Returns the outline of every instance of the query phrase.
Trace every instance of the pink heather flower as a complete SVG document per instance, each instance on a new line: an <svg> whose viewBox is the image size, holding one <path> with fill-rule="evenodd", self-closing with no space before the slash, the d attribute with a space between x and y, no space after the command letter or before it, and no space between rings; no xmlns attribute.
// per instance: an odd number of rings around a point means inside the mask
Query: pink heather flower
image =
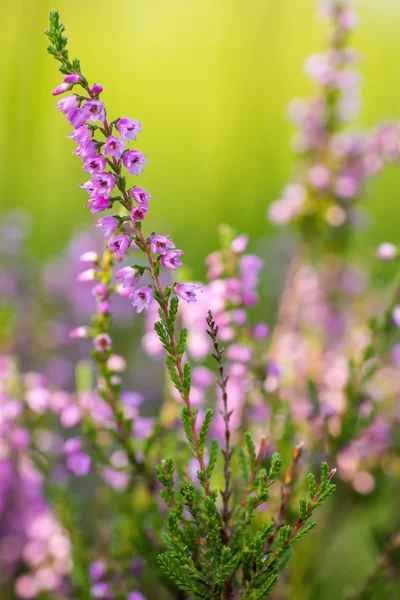
<svg viewBox="0 0 400 600"><path fill-rule="evenodd" d="M152 198L152 196L146 191L142 188L137 186L132 189L131 193L133 200L135 200L139 205L143 206L148 207L148 203Z"/></svg>
<svg viewBox="0 0 400 600"><path fill-rule="evenodd" d="M109 155L118 160L120 159L125 148L125 143L117 137L113 136L109 136L105 142L103 147L103 151L105 155Z"/></svg>
<svg viewBox="0 0 400 600"><path fill-rule="evenodd" d="M116 258L122 258L130 246L131 242L130 238L125 234L121 234L112 238L108 245L108 249L113 252Z"/></svg>
<svg viewBox="0 0 400 600"><path fill-rule="evenodd" d="M109 358L107 362L107 366L109 370L116 372L122 372L126 369L127 365L126 361L125 360L122 356L114 354L112 354Z"/></svg>
<svg viewBox="0 0 400 600"><path fill-rule="evenodd" d="M64 82L65 83L61 83L52 93L53 96L59 95L66 92L66 91L70 89L70 88L69 84Z"/></svg>
<svg viewBox="0 0 400 600"><path fill-rule="evenodd" d="M228 349L227 354L228 358L233 361L238 362L248 362L252 359L253 355L252 349L244 345L238 344L232 344Z"/></svg>
<svg viewBox="0 0 400 600"><path fill-rule="evenodd" d="M115 183L115 178L112 174L107 172L96 174L93 179L86 182L80 187L84 188L91 196L100 195L107 199L109 198L114 187Z"/></svg>
<svg viewBox="0 0 400 600"><path fill-rule="evenodd" d="M248 236L244 234L238 236L232 241L231 246L231 250L236 253L240 254L240 253L244 252L248 244Z"/></svg>
<svg viewBox="0 0 400 600"><path fill-rule="evenodd" d="M101 582L94 584L91 589L91 593L92 597L96 599L107 600L111 600L111 591L110 587L107 583Z"/></svg>
<svg viewBox="0 0 400 600"><path fill-rule="evenodd" d="M201 289L201 286L199 285L187 283L178 283L175 289L176 294L183 299L188 302L196 302L196 295L194 290Z"/></svg>
<svg viewBox="0 0 400 600"><path fill-rule="evenodd" d="M376 254L379 259L383 261L390 261L394 259L397 255L397 249L395 245L388 242L387 242L380 244L377 249Z"/></svg>
<svg viewBox="0 0 400 600"><path fill-rule="evenodd" d="M125 152L123 156L123 162L129 173L138 176L140 171L141 172L144 170L143 165L148 163L148 162L143 153L139 151L135 150L130 150Z"/></svg>
<svg viewBox="0 0 400 600"><path fill-rule="evenodd" d="M96 336L93 341L93 344L96 350L101 351L107 350L107 349L111 348L112 342L111 337L107 334L103 333Z"/></svg>
<svg viewBox="0 0 400 600"><path fill-rule="evenodd" d="M69 118L79 107L79 101L76 95L70 95L59 100L57 104L57 108L64 114Z"/></svg>
<svg viewBox="0 0 400 600"><path fill-rule="evenodd" d="M79 282L83 282L92 281L96 278L96 274L98 272L93 268L86 270L78 274L76 280Z"/></svg>
<svg viewBox="0 0 400 600"><path fill-rule="evenodd" d="M90 330L89 327L85 326L81 326L74 329L69 332L69 337L73 339L83 339L88 338L90 334Z"/></svg>
<svg viewBox="0 0 400 600"><path fill-rule="evenodd" d="M181 250L171 250L161 255L161 262L164 267L169 269L176 270L177 267L183 264L179 257L185 253Z"/></svg>
<svg viewBox="0 0 400 600"><path fill-rule="evenodd" d="M83 206L90 208L90 212L93 214L99 213L104 211L111 207L111 203L108 199L103 196L95 196L90 199L88 203Z"/></svg>
<svg viewBox="0 0 400 600"><path fill-rule="evenodd" d="M256 287L258 282L259 272L262 268L263 262L258 256L254 255L244 255L240 260L239 266L242 279L245 286L252 289Z"/></svg>
<svg viewBox="0 0 400 600"><path fill-rule="evenodd" d="M94 226L100 228L106 238L111 238L112 234L116 232L119 227L119 221L115 217L111 216L105 216L107 217L100 218Z"/></svg>
<svg viewBox="0 0 400 600"><path fill-rule="evenodd" d="M105 168L107 164L106 160L103 156L99 155L93 155L88 158L85 162L83 168L85 170L91 175L96 175L102 172Z"/></svg>
<svg viewBox="0 0 400 600"><path fill-rule="evenodd" d="M145 206L141 205L139 206L135 206L131 209L130 213L131 219L134 222L139 222L144 220L145 216L149 209Z"/></svg>
<svg viewBox="0 0 400 600"><path fill-rule="evenodd" d="M102 579L106 572L106 566L104 562L99 560L92 563L91 564L89 568L89 576L92 581L97 581L101 579Z"/></svg>
<svg viewBox="0 0 400 600"><path fill-rule="evenodd" d="M100 259L99 254L93 251L89 251L84 253L79 257L80 261L85 262L90 262L95 263Z"/></svg>
<svg viewBox="0 0 400 600"><path fill-rule="evenodd" d="M85 124L88 119L88 117L87 113L84 108L78 108L74 113L70 113L67 118L75 128L79 128Z"/></svg>
<svg viewBox="0 0 400 600"><path fill-rule="evenodd" d="M259 340L264 339L269 335L269 328L267 324L265 323L259 322L261 323L256 324L253 329L253 336L257 339Z"/></svg>
<svg viewBox="0 0 400 600"><path fill-rule="evenodd" d="M86 115L86 119L92 122L96 122L98 120L103 122L105 119L105 111L103 102L99 100L90 100L85 102L83 109Z"/></svg>
<svg viewBox="0 0 400 600"><path fill-rule="evenodd" d="M136 134L142 133L142 125L139 121L129 118L121 118L118 122L117 127L118 131L122 138L126 141L132 140L136 140Z"/></svg>
<svg viewBox="0 0 400 600"><path fill-rule="evenodd" d="M343 199L349 199L355 196L358 192L359 184L353 177L347 176L342 176L337 179L335 187L336 194Z"/></svg>
<svg viewBox="0 0 400 600"><path fill-rule="evenodd" d="M91 461L90 457L86 454L82 452L77 452L79 453L74 453L68 456L66 463L67 469L71 471L74 475L79 476L83 476L87 475L90 471L91 467Z"/></svg>
<svg viewBox="0 0 400 600"><path fill-rule="evenodd" d="M63 453L67 455L74 454L81 451L82 449L82 443L80 439L75 437L76 438L70 438L66 440L63 446Z"/></svg>
<svg viewBox="0 0 400 600"><path fill-rule="evenodd" d="M132 306L136 308L138 314L144 310L148 311L151 303L153 299L153 293L151 288L147 286L143 286L135 291L128 297L132 300Z"/></svg>
<svg viewBox="0 0 400 600"><path fill-rule="evenodd" d="M137 275L135 269L129 266L126 266L117 271L116 275L116 279L125 287L131 286L132 287L136 286L140 278Z"/></svg>
<svg viewBox="0 0 400 600"><path fill-rule="evenodd" d="M95 286L94 286L92 290L92 294L96 297L100 299L104 299L106 296L108 292L107 286L101 283L100 283Z"/></svg>
<svg viewBox="0 0 400 600"><path fill-rule="evenodd" d="M83 146L87 144L91 140L92 136L92 134L90 130L86 125L82 125L82 126L78 128L73 130L68 138L73 140L78 143L78 144Z"/></svg>
<svg viewBox="0 0 400 600"><path fill-rule="evenodd" d="M331 177L329 170L325 166L321 165L315 165L309 170L308 174L308 178L310 183L314 188L318 190L322 190L326 189L329 185Z"/></svg>
<svg viewBox="0 0 400 600"><path fill-rule="evenodd" d="M397 327L400 327L400 305L399 305L395 307L393 311L392 316L394 322Z"/></svg>
<svg viewBox="0 0 400 600"><path fill-rule="evenodd" d="M71 428L76 426L80 422L82 418L82 414L80 408L73 403L62 410L60 417L61 424L65 428Z"/></svg>
<svg viewBox="0 0 400 600"><path fill-rule="evenodd" d="M95 94L98 95L102 93L104 88L103 87L101 84L94 84L91 91Z"/></svg>
<svg viewBox="0 0 400 600"><path fill-rule="evenodd" d="M99 302L97 306L100 313L110 313L111 311L111 306L109 302L105 300L103 300Z"/></svg>
<svg viewBox="0 0 400 600"><path fill-rule="evenodd" d="M150 245L150 248L153 253L164 254L168 251L168 248L175 248L175 244L166 236L156 234L152 234L149 241Z"/></svg>
<svg viewBox="0 0 400 600"><path fill-rule="evenodd" d="M90 141L84 144L79 146L73 154L77 155L78 156L83 160L85 161L92 156L96 155L98 151L96 145L94 141L90 140Z"/></svg>
<svg viewBox="0 0 400 600"><path fill-rule="evenodd" d="M343 7L340 12L338 21L341 27L346 31L352 31L357 27L358 23L358 17L353 10L349 7Z"/></svg>
<svg viewBox="0 0 400 600"><path fill-rule="evenodd" d="M146 598L138 591L133 591L128 594L128 600L146 600Z"/></svg>
<svg viewBox="0 0 400 600"><path fill-rule="evenodd" d="M68 83L73 84L79 83L82 79L82 76L78 74L74 73L75 74L68 75L64 78L64 82Z"/></svg>

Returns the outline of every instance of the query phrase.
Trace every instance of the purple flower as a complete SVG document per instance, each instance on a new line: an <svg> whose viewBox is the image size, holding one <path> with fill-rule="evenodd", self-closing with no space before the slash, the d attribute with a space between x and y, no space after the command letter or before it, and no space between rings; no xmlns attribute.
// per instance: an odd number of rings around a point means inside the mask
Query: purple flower
<svg viewBox="0 0 400 600"><path fill-rule="evenodd" d="M111 173L105 172L96 175L93 179L85 183L80 187L84 188L90 195L101 195L105 198L109 198L114 187L115 183L115 177Z"/></svg>
<svg viewBox="0 0 400 600"><path fill-rule="evenodd" d="M83 339L88 338L90 334L90 330L89 327L85 326L81 326L74 329L69 332L69 337L73 339Z"/></svg>
<svg viewBox="0 0 400 600"><path fill-rule="evenodd" d="M105 216L107 217L100 218L97 223L93 227L99 227L104 234L105 238L111 238L112 234L116 232L119 227L119 221L115 217L111 216Z"/></svg>
<svg viewBox="0 0 400 600"><path fill-rule="evenodd" d="M103 156L99 155L93 155L88 158L85 162L83 168L85 170L91 175L95 175L102 172L106 166L107 162Z"/></svg>
<svg viewBox="0 0 400 600"><path fill-rule="evenodd" d="M111 598L111 592L110 587L107 583L101 582L94 584L91 589L91 594L95 599L110 600Z"/></svg>
<svg viewBox="0 0 400 600"><path fill-rule="evenodd" d="M129 173L138 176L144 169L142 165L148 163L148 162L143 153L139 151L135 150L130 150L125 152L123 156L123 162Z"/></svg>
<svg viewBox="0 0 400 600"><path fill-rule="evenodd" d="M100 299L104 299L107 295L108 291L107 286L101 283L100 283L96 285L95 285L92 290L92 294L96 297Z"/></svg>
<svg viewBox="0 0 400 600"><path fill-rule="evenodd" d="M65 441L65 442L63 446L63 450L64 454L69 455L81 452L82 448L82 443L80 439L78 438L70 438Z"/></svg>
<svg viewBox="0 0 400 600"><path fill-rule="evenodd" d="M72 131L68 139L72 139L80 145L84 146L91 141L92 135L91 131L86 125L82 125L82 126ZM76 98L75 96L70 98ZM62 99L60 103L63 101Z"/></svg>
<svg viewBox="0 0 400 600"><path fill-rule="evenodd" d="M169 269L176 270L177 267L183 264L179 257L185 253L181 250L172 250L168 251L161 255L161 262L164 267Z"/></svg>
<svg viewBox="0 0 400 600"><path fill-rule="evenodd" d="M92 92L97 95L101 94L103 90L104 89L102 85L98 84L94 84L92 88Z"/></svg>
<svg viewBox="0 0 400 600"><path fill-rule="evenodd" d="M68 115L68 119L75 128L78 128L85 124L88 119L87 113L84 108L78 108L75 112Z"/></svg>
<svg viewBox="0 0 400 600"><path fill-rule="evenodd" d="M91 564L89 568L89 576L92 581L97 581L101 579L105 575L106 571L106 566L104 562L104 561L99 560L92 563Z"/></svg>
<svg viewBox="0 0 400 600"><path fill-rule="evenodd" d="M103 151L105 155L110 155L118 161L121 157L125 147L125 143L117 137L113 136L109 136L105 142L103 147Z"/></svg>
<svg viewBox="0 0 400 600"><path fill-rule="evenodd" d="M128 600L146 600L146 598L138 591L133 591L128 594Z"/></svg>
<svg viewBox="0 0 400 600"><path fill-rule="evenodd" d="M194 290L202 288L200 285L185 283L178 283L175 289L176 294L183 299L188 302L196 302L196 295Z"/></svg>
<svg viewBox="0 0 400 600"><path fill-rule="evenodd" d="M151 288L147 286L143 286L132 293L129 297L132 301L132 306L136 308L138 314L144 310L148 311L151 303L153 299L153 293Z"/></svg>
<svg viewBox="0 0 400 600"><path fill-rule="evenodd" d="M101 351L101 352L108 349L112 347L112 342L111 337L107 334L103 333L96 336L93 341L93 344L96 350Z"/></svg>
<svg viewBox="0 0 400 600"><path fill-rule="evenodd" d="M91 140L85 144L79 146L76 150L74 154L78 156L80 156L81 159L85 161L86 160L92 156L96 155L98 151L96 145L94 141Z"/></svg>
<svg viewBox="0 0 400 600"><path fill-rule="evenodd" d="M87 251L80 255L79 260L83 262L85 262L96 263L99 259L99 255L97 252L93 251Z"/></svg>
<svg viewBox="0 0 400 600"><path fill-rule="evenodd" d="M64 82L68 83L73 84L79 83L82 79L82 76L76 73L70 75L68 75L64 78Z"/></svg>
<svg viewBox="0 0 400 600"><path fill-rule="evenodd" d="M131 193L132 197L136 202L142 206L148 207L148 203L152 198L152 196L146 191L142 188L137 186L132 189Z"/></svg>
<svg viewBox="0 0 400 600"><path fill-rule="evenodd" d="M95 122L98 120L103 122L105 119L105 111L103 102L99 100L88 100L84 105L83 109L86 115L86 120L90 120L91 122Z"/></svg>
<svg viewBox="0 0 400 600"><path fill-rule="evenodd" d="M70 88L69 84L64 82L65 83L61 83L52 93L53 96L59 95L69 90Z"/></svg>
<svg viewBox="0 0 400 600"><path fill-rule="evenodd" d="M150 245L150 248L153 253L164 254L168 251L168 248L175 248L175 244L166 236L162 236L157 234L152 234L149 241Z"/></svg>
<svg viewBox="0 0 400 600"><path fill-rule="evenodd" d="M255 338L260 340L264 339L268 336L269 332L269 328L267 324L262 322L256 324L253 329L253 334Z"/></svg>
<svg viewBox="0 0 400 600"><path fill-rule="evenodd" d="M79 107L79 101L76 95L70 95L59 100L57 104L58 109L69 118Z"/></svg>
<svg viewBox="0 0 400 600"><path fill-rule="evenodd" d="M380 244L377 249L376 254L379 259L383 261L390 261L397 257L397 249L395 245L391 243L387 242L383 242L385 243Z"/></svg>
<svg viewBox="0 0 400 600"><path fill-rule="evenodd" d="M77 275L76 279L78 282L82 282L93 281L96 277L97 271L93 268L85 270Z"/></svg>
<svg viewBox="0 0 400 600"><path fill-rule="evenodd" d="M122 138L126 141L132 140L136 140L136 134L142 133L142 125L139 121L129 118L121 118L118 122L117 129Z"/></svg>
<svg viewBox="0 0 400 600"><path fill-rule="evenodd" d="M121 234L112 238L108 245L108 249L113 252L116 258L122 258L130 246L131 242L130 238L125 234Z"/></svg>
<svg viewBox="0 0 400 600"><path fill-rule="evenodd" d="M95 214L99 212L102 212L107 209L111 207L111 203L108 199L103 196L97 196L91 198L88 203L83 206L90 208L90 213Z"/></svg>
<svg viewBox="0 0 400 600"><path fill-rule="evenodd" d="M254 289L258 282L258 274L262 267L263 263L259 257L255 255L244 255L240 260L240 272L245 286Z"/></svg>
<svg viewBox="0 0 400 600"><path fill-rule="evenodd" d="M227 357L231 360L237 362L248 362L252 359L253 355L251 348L241 344L232 344L228 349Z"/></svg>
<svg viewBox="0 0 400 600"><path fill-rule="evenodd" d="M90 471L91 467L91 461L90 457L86 454L82 452L79 452L68 455L66 463L67 468L74 474L79 477L87 475Z"/></svg>
<svg viewBox="0 0 400 600"><path fill-rule="evenodd" d="M131 219L134 222L139 222L144 220L145 216L149 209L145 206L139 205L141 206L135 206L131 209L130 213Z"/></svg>
<svg viewBox="0 0 400 600"><path fill-rule="evenodd" d="M126 266L117 271L116 275L116 279L125 287L131 286L134 287L138 282L140 278L137 275L135 269L129 266Z"/></svg>

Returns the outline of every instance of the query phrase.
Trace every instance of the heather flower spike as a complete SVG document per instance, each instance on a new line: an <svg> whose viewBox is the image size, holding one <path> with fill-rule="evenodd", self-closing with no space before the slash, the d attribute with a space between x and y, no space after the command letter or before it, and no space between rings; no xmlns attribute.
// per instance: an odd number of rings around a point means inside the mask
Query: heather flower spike
<svg viewBox="0 0 400 600"><path fill-rule="evenodd" d="M291 522L284 511L279 513L279 519L270 517L259 527L253 528L255 515L262 515L281 466L280 455L267 453L266 435L260 435L257 446L250 433L245 434L245 451L232 434L236 407L229 379L236 377L239 385L253 356L253 349L245 344L232 345L229 353L235 364L226 366L220 336L229 341L232 328L231 313L226 309L217 322L203 305L205 294L199 295L200 286L192 283L168 283L167 273L180 267L182 253L166 234L145 234L146 217L149 209L150 193L129 181L129 175L140 176L147 161L142 151L128 147L142 130L141 124L133 118L108 117L105 104L106 94L98 84L90 85L77 59L70 61L63 26L56 11L52 11L47 35L50 41L49 52L58 61L65 80L62 89L74 85L74 93L58 107L75 129L69 136L79 146L75 151L92 178L80 186L90 195L87 205L93 214L113 209L113 213L101 217L95 225L103 232L106 239L103 254L94 256L94 266L78 276L80 282L94 281L92 296L97 308L91 327L81 326L71 333L72 337L92 337L92 355L97 367L96 394L79 395L80 405L63 415L64 422L73 427L84 418L83 436L64 447L67 471L83 478L95 466L98 477L120 494L129 493L127 502L120 502L121 520L116 520L111 543L105 542L102 552L113 556L108 563L95 561L85 566L77 565L77 587L82 580L82 595L111 599L115 593L133 600L144 600L139 587L142 565L133 566L133 557L141 558L141 542L147 546L143 556L152 570L152 597L162 597L164 592L174 597L254 600L266 597L276 584L279 572L285 567L290 547L313 527L311 517L314 511L335 490L331 481L335 472L323 463L319 487L310 474L308 499L300 501L300 514ZM128 298L138 314L156 312L154 331L162 347L173 396L178 398L182 427L173 443L175 428L165 432L168 443L160 454L157 444L157 426L137 412L141 402L135 394L123 394L120 374L127 364L113 353L113 338L109 332L115 291ZM239 275L222 281L213 280L215 295L207 296L217 309L231 301L235 323L246 323L246 307L257 302L256 286L263 261L252 255L243 255L248 241L246 235L230 239L227 251L233 255ZM211 388L212 380L205 369L192 378L192 369L187 357L188 330L178 324L196 306L201 313L202 330L207 339L205 346L216 360L218 393L215 397L223 403L216 419L212 410L199 411L195 383ZM121 267L114 275L114 263L132 254L139 255L139 264ZM219 454L223 463L222 488L219 492L214 472ZM244 477L235 479L232 457L234 452L239 455ZM223 254L212 265L213 276L225 271ZM222 442L209 440L211 431L222 429ZM131 508L138 489L146 500ZM257 337L264 338L268 332L259 325ZM177 460L162 457L171 448ZM128 529L138 514L137 529ZM225 297L221 304L217 295L224 289ZM74 552L74 560L79 561L84 553ZM351 19L348 15L344 27L351 28ZM127 555L130 563L124 571L123 562ZM161 461L156 467L154 475L154 459ZM92 410L93 418L86 416Z"/></svg>

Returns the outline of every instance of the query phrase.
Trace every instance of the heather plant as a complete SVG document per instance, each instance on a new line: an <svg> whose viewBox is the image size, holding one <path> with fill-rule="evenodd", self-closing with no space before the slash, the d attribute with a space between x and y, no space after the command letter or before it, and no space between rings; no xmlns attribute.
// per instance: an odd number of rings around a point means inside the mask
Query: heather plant
<svg viewBox="0 0 400 600"><path fill-rule="evenodd" d="M299 128L292 142L297 155L295 176L268 214L277 225L294 222L300 234L273 325L261 320L260 285L269 265L267 259L249 251L250 238L222 224L219 247L207 259L206 283L175 280L184 254L165 233L145 232L146 214L158 201L134 181L149 163L135 143L143 127L135 118L108 118L101 84L90 84L77 59L71 60L57 10L50 13L48 52L57 60L64 81L52 92L72 129L70 137L90 179L79 186L88 197L85 207L99 217L92 231L74 239L61 260L48 263L41 278L50 297L65 304L62 326L69 329L69 366L75 361L75 386L53 375L68 371L55 361L46 367L46 376L26 371L10 355L13 349L27 366L45 363L32 343L7 344L0 365L0 561L0 594L40 600L182 598L246 599L324 597L325 582L312 588L341 519L358 504L354 493L367 497L384 480L397 490L398 446L399 282L397 274L384 295L370 289L364 272L347 261L363 190L369 178L398 157L397 124L386 124L367 133L356 133L346 124L355 117L360 76L354 69L356 54L347 46L358 19L349 1L331 0L322 3L321 15L329 24L327 51L308 60L305 69L318 83L318 91L310 100L294 102L289 110ZM398 526L383 532L373 520L370 527L377 539L377 561L363 585L349 597L381 600L394 597L398 578ZM29 287L29 306L43 306L37 314L37 332L48 322L47 304ZM378 264L399 261L398 247L385 242L377 250ZM314 512L333 494L335 471L328 464L339 464L339 489L326 504L315 532ZM142 326L144 334L135 338L135 354L125 352L121 331L130 337ZM7 291L13 305L16 296L9 284ZM3 271L6 286L12 269ZM24 304L17 314L29 313Z"/></svg>
<svg viewBox="0 0 400 600"><path fill-rule="evenodd" d="M297 518L291 523L287 522L286 505L294 468L300 454L300 447L295 448L286 486L282 487L282 502L277 519L267 519L260 509L266 502L281 468L281 458L277 452L265 456L266 437L261 435L258 448L250 432L244 434L244 444L237 446L231 438L230 421L234 414L229 403L228 382L217 325L211 312L204 311L203 317L217 366L217 385L221 398L222 441L207 439L215 415L211 407L202 412L191 402L192 372L185 355L188 330L178 325L180 300L192 306L201 292L199 284L163 282L165 276L181 265L182 250L177 249L169 236L152 233L146 237L142 227L152 196L141 187L128 185L127 174L138 176L148 161L141 151L126 148L142 130L141 123L131 118L107 119L105 107L100 97L104 89L99 84L89 85L77 59L69 60L66 37L57 12L52 10L47 35L50 41L49 52L59 62L64 81L54 90L53 95L74 92L59 101L58 106L74 128L70 137L79 144L76 153L84 162L83 168L93 177L81 186L89 195L87 206L93 214L109 210L113 213L100 218L96 225L105 234L106 246L102 253L87 252L81 258L90 267L79 276L79 281L92 281L97 310L91 325L81 325L71 332L71 338L91 338L93 342L92 356L96 365L96 395L80 401L79 409L83 414L81 436L67 439L63 447L67 468L77 476L87 475L93 465L113 487L124 491L110 522L117 536L111 547L109 564L94 562L86 576L82 563L81 541L76 539L70 519L65 517L66 504L61 502L60 520L70 530L73 553L71 581L73 594L83 597L140 598L141 592L127 589L133 575L124 571L124 560L144 559L151 570L151 594L164 589L175 597L212 598L264 598L271 593L290 556L293 545L314 528L313 513L331 494L335 487L331 480L336 472L323 463L319 484L311 474L307 477L308 496L301 499ZM153 326L164 350L166 369L181 404L181 428L166 430L158 421L147 435L134 435L137 406L132 398L124 400L119 372L124 369L124 360L113 353L111 330L112 300L116 291L128 298L138 314L158 305L158 318ZM249 295L253 294L252 272L260 269L256 256L257 266L243 265L245 286ZM114 277L114 266L135 251L135 263L119 268ZM50 483L50 494L56 506L60 504L59 496ZM134 504L143 492L146 497L139 510ZM132 515L132 500L137 513ZM113 573L112 563L119 564ZM218 481L224 481L221 491Z"/></svg>

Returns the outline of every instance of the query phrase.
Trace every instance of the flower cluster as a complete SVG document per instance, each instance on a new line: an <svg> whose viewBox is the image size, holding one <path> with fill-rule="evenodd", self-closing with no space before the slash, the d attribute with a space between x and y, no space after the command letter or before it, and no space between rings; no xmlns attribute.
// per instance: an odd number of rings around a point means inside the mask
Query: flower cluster
<svg viewBox="0 0 400 600"><path fill-rule="evenodd" d="M292 140L292 147L300 159L300 171L297 177L285 187L279 200L271 204L268 211L269 218L274 224L283 225L293 220L297 221L307 236L311 226L314 233L323 229L323 223L333 228L352 226L355 220L354 205L360 195L367 180L383 168L385 162L398 160L400 153L399 125L395 123L385 123L370 132L355 132L344 126L356 117L358 111L361 76L355 68L358 56L348 45L349 35L357 25L358 19L349 2L330 0L322 2L321 16L330 26L327 51L310 56L305 63L306 72L318 86L318 92L308 100L294 99L289 106L289 115L298 128Z"/></svg>

